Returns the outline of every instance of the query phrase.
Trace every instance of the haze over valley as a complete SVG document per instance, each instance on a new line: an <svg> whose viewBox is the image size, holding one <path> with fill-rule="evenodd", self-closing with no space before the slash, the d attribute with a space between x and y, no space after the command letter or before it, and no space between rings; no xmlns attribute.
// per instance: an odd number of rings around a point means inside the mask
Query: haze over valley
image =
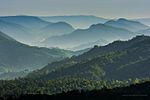
<svg viewBox="0 0 150 100"><path fill-rule="evenodd" d="M0 50L2 55L0 58L1 68L1 76L6 77L6 75L2 73L16 72L28 70L28 73L33 70L39 69L45 66L49 63L60 60L66 57L70 57L74 55L79 55L89 50L95 46L93 45L104 46L117 40L126 41L138 35L149 35L149 31L150 27L146 24L143 24L142 22L129 19L122 18L111 20L99 17L82 15L79 16L53 16L48 17L26 16L5 16L0 17L1 45L0 45L2 49ZM81 28L75 28L76 25ZM84 21L84 28L82 22L82 21ZM5 50L10 50L11 48L11 52Z"/></svg>
<svg viewBox="0 0 150 100"><path fill-rule="evenodd" d="M96 98L101 99L102 97L114 99L114 97L119 97L120 100L125 97L146 97L150 96L150 40L150 16L149 12L150 8L150 0L73 0L0 0L0 75L0 99L5 100L16 100L21 99L26 100L30 99L39 100L49 100L56 97L63 97L67 98L73 96L80 99L83 97L88 99L92 98L92 100Z"/></svg>

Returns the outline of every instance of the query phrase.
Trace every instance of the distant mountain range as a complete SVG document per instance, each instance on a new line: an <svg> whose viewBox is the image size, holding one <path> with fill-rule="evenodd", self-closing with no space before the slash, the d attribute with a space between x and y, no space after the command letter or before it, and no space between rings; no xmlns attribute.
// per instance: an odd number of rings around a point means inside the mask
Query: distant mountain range
<svg viewBox="0 0 150 100"><path fill-rule="evenodd" d="M125 29L118 28L109 26L102 24L91 25L88 29L80 29L76 30L69 34L60 36L51 37L42 42L41 45L48 47L57 46L55 47L66 48L70 48L77 47L77 46L91 42L94 42L99 40L100 41L107 41L106 44L111 42L115 40L122 39L128 39L135 34L133 34L133 33Z"/></svg>
<svg viewBox="0 0 150 100"><path fill-rule="evenodd" d="M72 93L70 91L77 90L81 92L82 89L84 91L98 89L106 93L106 88L113 93L126 93L126 89L132 93L131 89L126 86L133 84L141 83L146 81L150 81L150 35L150 27L146 24L141 21L130 20L122 18L115 20L110 20L93 16L54 16L46 17L24 16L8 16L4 17L0 17L0 90L0 98L9 99L9 96L16 97L24 95L32 94L44 94L51 95L59 93ZM135 89L140 89L143 85L145 89L150 83L145 83L140 85L133 88L135 93L146 93L148 89L145 91L141 90L140 92ZM120 87L127 87L122 92L123 88L119 88ZM118 90L115 92L115 91L117 86ZM79 27L79 29L75 29ZM111 90L114 88L115 90Z"/></svg>
<svg viewBox="0 0 150 100"><path fill-rule="evenodd" d="M33 37L31 33L29 32L27 28L18 24L13 23L4 21L0 19L0 30L8 35L21 42L29 44L32 42L30 41L35 39L31 37Z"/></svg>
<svg viewBox="0 0 150 100"><path fill-rule="evenodd" d="M53 23L48 25L44 27L40 30L40 33L44 35L43 36L44 38L54 36L58 36L71 33L72 32L75 30L71 25L65 22L55 22L57 23ZM40 36L42 36L41 34Z"/></svg>
<svg viewBox="0 0 150 100"><path fill-rule="evenodd" d="M150 27L141 23L137 21L128 20L123 18L121 18L117 20L112 20L108 21L103 24L94 24L89 27L90 28L84 29L78 29L74 31L71 33L59 36L50 37L44 40L41 44L43 46L49 47L54 46L62 48L71 48L77 50L88 48L95 45L96 44L101 45L105 45L115 40L128 39L134 36L143 34L148 35L149 35L149 29ZM97 41L99 41L99 43L94 43ZM76 41L77 40L79 41Z"/></svg>
<svg viewBox="0 0 150 100"><path fill-rule="evenodd" d="M93 24L104 23L110 19L100 18L102 17L91 16L93 15L90 16L86 15L88 16L84 15L79 15L75 16L54 16L40 17L42 19L46 21L52 22L56 23L54 22L63 22L61 21L66 22L72 25L73 27L78 28L87 28Z"/></svg>
<svg viewBox="0 0 150 100"><path fill-rule="evenodd" d="M0 17L0 31L1 31L11 37L20 42L25 44L34 46L51 47L56 47L65 49L78 50L89 48L90 48L96 44L101 45L105 45L115 40L129 39L130 38L137 35L142 34L149 35L149 31L150 27L141 23L137 21L129 20L122 18L121 18L117 20L111 20L103 18L92 16L84 16L80 15L82 16L52 16L46 17L26 16L6 16ZM81 28L79 29L74 29L73 25L74 26L76 26L76 25ZM85 29L80 29L84 27L89 27ZM78 25L82 23L84 25ZM97 24L94 23L99 23Z"/></svg>
<svg viewBox="0 0 150 100"><path fill-rule="evenodd" d="M13 23L21 25L30 29L34 29L37 28L35 29L39 28L44 27L52 22L48 22L40 19L40 18L33 16L7 16L5 17L0 17L0 19L4 21Z"/></svg>
<svg viewBox="0 0 150 100"><path fill-rule="evenodd" d="M28 75L28 77L35 78L46 79L55 79L65 77L79 77L91 79L103 79L110 80L114 79L121 80L125 80L131 78L145 78L150 76L149 72L150 68L149 69L150 61L150 37L142 35L143 36L138 36L128 41L116 41L105 46L100 46L102 47L95 46L94 48L87 52L79 56L73 57L69 59L65 59L61 61L55 62L48 65L40 70L34 72Z"/></svg>
<svg viewBox="0 0 150 100"><path fill-rule="evenodd" d="M74 29L72 26L67 23L63 22L59 22L55 23L45 21L37 17L33 16L8 16L4 17L0 17L0 30L8 35L12 37L20 42L31 45L39 45L37 44L46 38L46 37L62 35L65 34L70 33L75 30Z"/></svg>
<svg viewBox="0 0 150 100"><path fill-rule="evenodd" d="M114 27L126 29L132 32L136 32L142 30L150 28L149 27L139 22L135 21L128 20L123 18L121 18L117 20L116 21L112 20L109 21L104 24L107 25Z"/></svg>
<svg viewBox="0 0 150 100"><path fill-rule="evenodd" d="M70 57L75 54L71 51L63 50L56 48L50 49L46 48L42 48L30 46L17 42L16 40L8 36L1 32L0 33L0 67L0 75L1 73L10 72L16 72L26 70L26 69L30 71L33 70L40 68L41 68L46 65L50 62L57 61L62 59L66 57Z"/></svg>

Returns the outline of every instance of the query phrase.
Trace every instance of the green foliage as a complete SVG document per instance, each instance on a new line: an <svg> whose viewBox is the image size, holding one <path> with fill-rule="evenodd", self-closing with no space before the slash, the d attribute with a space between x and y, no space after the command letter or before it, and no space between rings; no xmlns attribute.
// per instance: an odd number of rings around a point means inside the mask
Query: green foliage
<svg viewBox="0 0 150 100"><path fill-rule="evenodd" d="M9 81L4 80L1 80L0 83L0 97L4 97L5 98L10 96L14 96L16 97L25 94L46 94L51 95L59 93L66 92L74 90L79 90L79 91L83 90L86 91L95 90L108 89L112 89L116 87L123 87L127 86L131 84L135 84L135 81L137 84L137 80L138 80L138 83L143 83L141 82L149 81L150 80L149 78L143 79L135 79L125 80L127 81L113 80L109 81L105 80L91 80L83 78L77 77L71 77L69 78L65 78L50 80L46 81L40 80L24 79L20 78L22 79L8 80Z"/></svg>
<svg viewBox="0 0 150 100"><path fill-rule="evenodd" d="M35 79L39 78L47 80L51 79L55 79L65 77L74 77L76 76L84 78L93 79L105 79L109 80L113 79L118 80L126 80L130 78L144 78L150 76L149 70L150 70L149 66L150 64L150 37L146 36L136 36L138 37L131 39L133 40L125 41L116 41L105 46L100 47L96 46L94 48L87 52L83 54L78 56L74 56L57 62L51 63L42 69L32 73L28 75L30 78L35 78Z"/></svg>
<svg viewBox="0 0 150 100"><path fill-rule="evenodd" d="M0 83L0 94L3 98L4 97L8 95L13 95L17 96L23 94L46 94L50 95L75 90L84 90L84 91L96 89L112 89L116 87L122 87L127 86L131 84L138 84L147 81L149 81L149 78L145 78L150 76L149 70L150 60L150 38L147 38L142 36L125 42L117 41L113 43L103 47L96 47L82 55L64 59L64 60L59 61L48 64L48 65L40 70L35 71L28 75L26 78L7 81L1 80Z"/></svg>

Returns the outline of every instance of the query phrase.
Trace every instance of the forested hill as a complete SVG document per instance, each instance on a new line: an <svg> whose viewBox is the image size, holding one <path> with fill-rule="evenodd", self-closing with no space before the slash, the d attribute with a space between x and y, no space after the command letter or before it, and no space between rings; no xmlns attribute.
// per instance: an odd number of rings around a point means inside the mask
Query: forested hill
<svg viewBox="0 0 150 100"><path fill-rule="evenodd" d="M42 47L29 46L21 43L10 37L4 33L0 32L0 75L1 73L10 72L15 72L22 71L27 69L28 70L32 70L36 69L41 68L51 62L60 60L66 57L69 57L73 55L73 52L66 50L59 49L57 48L50 49Z"/></svg>
<svg viewBox="0 0 150 100"><path fill-rule="evenodd" d="M23 95L21 98L35 97L42 98L47 95L54 95L58 96L65 95L63 96L72 95L87 96L87 97L92 95L101 97L99 96L105 94L116 95L120 95L128 93L140 95L140 94L149 93L149 75L150 76L149 72L150 68L149 69L150 61L150 37L142 35L143 36L137 36L130 40L126 41L116 41L105 46L100 47L96 46L92 49L83 54L78 56L74 56L70 58L66 58L66 59L48 64L48 65L40 70L37 70L31 73L26 77L13 80L0 80L0 97L8 98L12 96L15 97L19 97ZM132 84L142 84L132 88L133 86L127 87ZM86 92L81 92L77 92L82 90ZM103 96L107 97L110 95L105 95ZM61 93L67 93L65 94L59 94ZM147 81L148 83L143 83ZM68 92L73 91L75 92Z"/></svg>
<svg viewBox="0 0 150 100"><path fill-rule="evenodd" d="M75 56L69 59L65 59L57 62L51 63L42 69L34 72L28 75L28 77L33 78L45 79L47 80L51 79L55 79L63 77L81 77L91 79L109 79L107 80L116 79L120 79L118 80L133 78L142 78L149 77L150 75L149 73L150 67L149 68L150 62L150 37L142 35L143 36L138 36L128 41L116 41L105 46L100 47L96 46L94 48L80 56Z"/></svg>

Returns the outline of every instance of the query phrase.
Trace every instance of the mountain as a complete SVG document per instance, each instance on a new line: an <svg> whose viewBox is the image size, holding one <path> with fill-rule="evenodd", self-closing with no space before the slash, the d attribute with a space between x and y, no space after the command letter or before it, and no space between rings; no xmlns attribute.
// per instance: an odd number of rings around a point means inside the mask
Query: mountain
<svg viewBox="0 0 150 100"><path fill-rule="evenodd" d="M33 16L25 16L21 15L23 16L10 16L0 17L0 21L1 20L12 23L18 24L28 28L32 30L34 27L34 29L37 28L35 29L39 28L44 27L49 24L51 23L46 21L40 19L40 18Z"/></svg>
<svg viewBox="0 0 150 100"><path fill-rule="evenodd" d="M45 21L37 17L33 16L7 16L3 17L0 17L0 30L8 35L12 37L20 42L30 45L34 45L38 46L39 42L40 42L46 39L47 37L56 36L67 34L72 32L74 29L70 24L63 22L58 22L54 23Z"/></svg>
<svg viewBox="0 0 150 100"><path fill-rule="evenodd" d="M150 26L150 18L141 18L139 19L134 19L132 20L138 21L146 25Z"/></svg>
<svg viewBox="0 0 150 100"><path fill-rule="evenodd" d="M90 79L96 79L113 80L111 79L118 80L126 80L130 78L146 78L150 76L149 72L150 68L149 69L150 61L150 37L142 35L143 36L138 36L133 38L133 39L126 41L116 41L105 46L100 46L102 47L95 46L94 48L87 52L81 55L77 56L73 56L73 57L69 59L65 59L60 61L51 63L45 67L28 75L28 77L35 78L43 79L47 80L52 79L56 79L66 77L78 77Z"/></svg>
<svg viewBox="0 0 150 100"><path fill-rule="evenodd" d="M94 42L99 40L100 41L108 41L108 43L118 39L127 39L131 37L133 35L135 35L133 33L127 30L113 27L102 24L91 25L88 29L78 29L69 34L60 36L51 37L42 42L41 45L47 47L52 47L54 46L62 48L70 48L77 47L77 46L91 42Z"/></svg>
<svg viewBox="0 0 150 100"><path fill-rule="evenodd" d="M73 27L78 28L87 28L93 24L102 23L104 23L109 20L104 18L93 16L79 15L75 16L52 16L42 17L40 18L46 21L52 22L56 23L54 22L66 22L72 25Z"/></svg>
<svg viewBox="0 0 150 100"><path fill-rule="evenodd" d="M40 34L37 33L41 30L40 29L52 23L44 21L37 17L33 16L2 16L4 17L0 17L0 24L1 22L0 27L1 27L0 30L6 34L12 37L18 41L29 45L36 45L39 41L41 38Z"/></svg>
<svg viewBox="0 0 150 100"><path fill-rule="evenodd" d="M63 50L56 48L51 49L45 48L35 47L26 45L18 42L12 38L8 36L1 32L0 33L0 67L0 74L4 73L5 72L17 72L25 70L30 70L28 71L34 70L40 68L41 68L51 62L60 60L66 57L70 57L74 54L71 51Z"/></svg>
<svg viewBox="0 0 150 100"><path fill-rule="evenodd" d="M30 42L35 39L31 38L33 37L31 33L30 33L26 27L21 26L21 25L8 22L1 20L0 21L0 30L6 34L21 42L26 43L32 43Z"/></svg>
<svg viewBox="0 0 150 100"><path fill-rule="evenodd" d="M133 32L138 32L136 31L143 30L149 28L149 27L137 21L128 20L123 18L119 18L121 19L115 20L117 21L111 20L105 23L105 25L113 26L114 27L126 29Z"/></svg>
<svg viewBox="0 0 150 100"><path fill-rule="evenodd" d="M45 35L43 36L45 37L58 36L70 33L74 31L75 29L69 24L65 22L56 22L58 23L53 23L48 25L41 29L41 34Z"/></svg>

